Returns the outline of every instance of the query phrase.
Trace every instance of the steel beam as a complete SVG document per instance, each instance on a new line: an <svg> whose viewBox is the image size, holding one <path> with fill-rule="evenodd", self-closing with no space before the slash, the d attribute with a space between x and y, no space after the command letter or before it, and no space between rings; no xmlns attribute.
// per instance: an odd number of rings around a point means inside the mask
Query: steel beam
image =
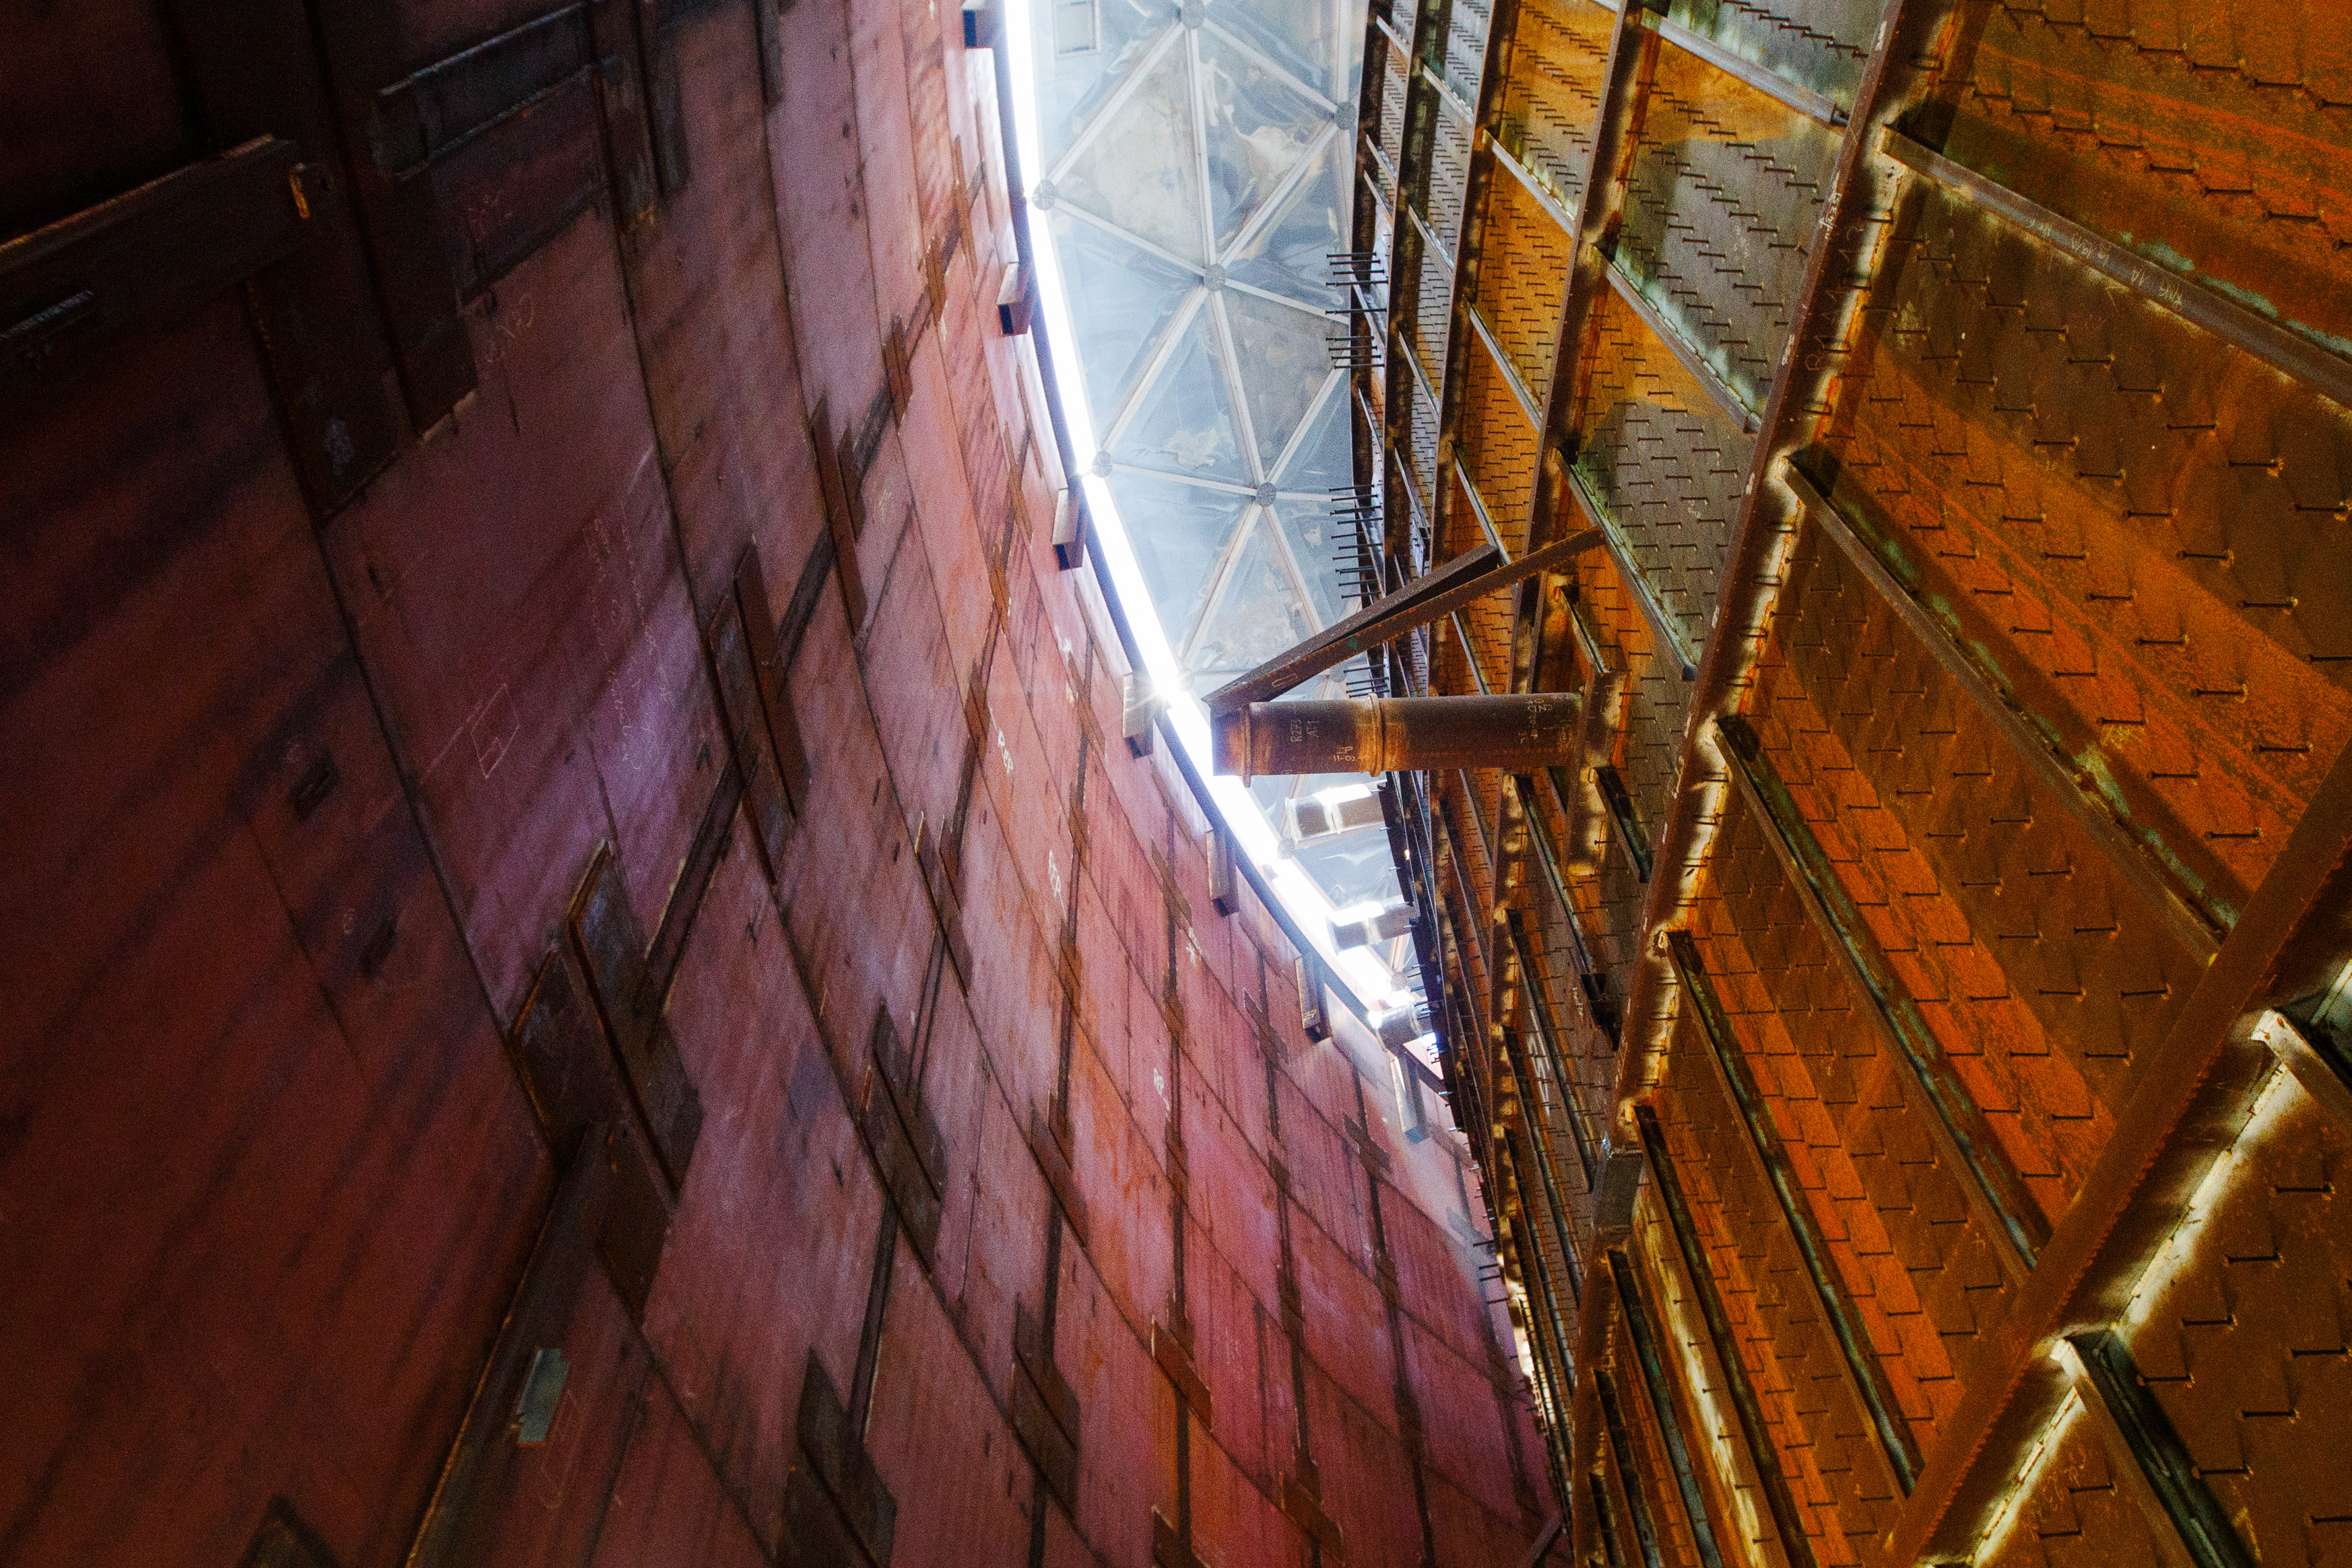
<svg viewBox="0 0 2352 1568"><path fill-rule="evenodd" d="M1679 48L1777 100L1800 114L1832 128L1843 128L1847 122L1847 114L1828 97L1743 58L1660 13L1635 6L1637 20Z"/></svg>
<svg viewBox="0 0 2352 1568"><path fill-rule="evenodd" d="M1611 560L1626 586L1661 656L1671 660L1685 681L1696 679L1705 648L1691 649L1632 556L1630 542L1571 465L1562 465L1568 486L1590 528L1605 541Z"/></svg>
<svg viewBox="0 0 2352 1568"><path fill-rule="evenodd" d="M2053 1348L2053 1356L2066 1368L2084 1411L2110 1453L2111 1472L2141 1508L2169 1568L2253 1568L2254 1560L2145 1381L2122 1338L2109 1328L2063 1337Z"/></svg>
<svg viewBox="0 0 2352 1568"><path fill-rule="evenodd" d="M1642 292L1637 281L1612 258L1604 270L1610 287L1705 392L1719 411L1748 434L1754 435L1759 427L1759 416L1719 374Z"/></svg>
<svg viewBox="0 0 2352 1568"><path fill-rule="evenodd" d="M1463 554L1339 622L1212 693L1204 703L1214 720L1279 696L1323 671L1538 573L1554 569L1602 542L1600 533L1588 531L1503 564L1501 550L1485 544Z"/></svg>
<svg viewBox="0 0 2352 1568"><path fill-rule="evenodd" d="M1676 1415L1668 1373L1632 1263L1622 1249L1612 1247L1606 1255L1634 1356L1664 1447L1702 1568L1723 1568L1724 1560L1688 1447Z"/></svg>
<svg viewBox="0 0 2352 1568"><path fill-rule="evenodd" d="M1816 1562L1793 1489L1790 1486L1738 1346L1738 1338L1717 1286L1706 1252L1665 1145L1664 1133L1654 1111L1646 1105L1636 1108L1636 1119L1654 1185L1723 1375L1739 1428L1783 1550L1795 1568L1812 1568Z"/></svg>

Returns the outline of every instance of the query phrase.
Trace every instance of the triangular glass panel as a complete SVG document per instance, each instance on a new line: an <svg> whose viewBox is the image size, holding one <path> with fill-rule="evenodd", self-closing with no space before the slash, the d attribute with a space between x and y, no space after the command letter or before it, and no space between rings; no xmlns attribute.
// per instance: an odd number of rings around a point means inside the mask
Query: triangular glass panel
<svg viewBox="0 0 2352 1568"><path fill-rule="evenodd" d="M1108 479L1122 525L1169 644L1180 647L1206 596L1212 574L1249 503L1247 498L1123 471Z"/></svg>
<svg viewBox="0 0 2352 1568"><path fill-rule="evenodd" d="M1359 605L1351 595L1356 584L1353 571L1354 532L1352 525L1335 519L1323 505L1311 501L1285 500L1277 502L1273 511L1307 585L1309 601L1321 626L1328 626L1351 613Z"/></svg>
<svg viewBox="0 0 2352 1568"><path fill-rule="evenodd" d="M1295 645L1313 632L1268 527L1253 527L1240 552L1222 597L1192 648L1188 666L1198 680L1208 681L1243 673Z"/></svg>
<svg viewBox="0 0 2352 1568"><path fill-rule="evenodd" d="M1349 391L1344 380L1323 396L1307 427L1287 455L1279 470L1270 476L1281 491L1320 497L1332 490L1350 487L1354 482L1349 421Z"/></svg>
<svg viewBox="0 0 2352 1568"><path fill-rule="evenodd" d="M1209 310L1196 311L1173 355L1141 394L1142 402L1112 451L1116 461L1192 477L1240 484L1249 482Z"/></svg>
<svg viewBox="0 0 2352 1568"><path fill-rule="evenodd" d="M1178 27L1178 0L1048 0L1046 5L1031 9L1031 29L1041 146L1049 169L1152 48Z"/></svg>
<svg viewBox="0 0 2352 1568"><path fill-rule="evenodd" d="M1213 216L1220 253L1261 205L1270 200L1330 124L1330 111L1302 95L1257 59L1205 29L1197 35L1203 99L1207 110L1207 149Z"/></svg>
<svg viewBox="0 0 2352 1568"><path fill-rule="evenodd" d="M1395 869L1387 836L1384 832L1366 831L1310 841L1300 846L1296 854L1299 867L1314 879L1332 905L1341 910L1367 902L1385 904L1399 897Z"/></svg>
<svg viewBox="0 0 2352 1568"><path fill-rule="evenodd" d="M1066 213L1055 213L1049 225L1065 282L1089 406L1098 429L1123 407L1152 352L1198 279L1192 274Z"/></svg>
<svg viewBox="0 0 2352 1568"><path fill-rule="evenodd" d="M1362 8L1350 5L1347 32L1336 31L1339 22L1328 0L1213 0L1206 8L1207 34L1221 30L1269 58L1329 101L1351 104L1355 101L1364 18Z"/></svg>
<svg viewBox="0 0 2352 1568"><path fill-rule="evenodd" d="M1188 261L1202 261L1202 205L1191 92L1183 47L1165 50L1142 82L1093 137L1054 186L1054 200L1070 202Z"/></svg>
<svg viewBox="0 0 2352 1568"><path fill-rule="evenodd" d="M1322 316L1228 288L1217 295L1230 330L1261 463L1269 475L1331 370Z"/></svg>
<svg viewBox="0 0 2352 1568"><path fill-rule="evenodd" d="M1345 248L1343 220L1346 211L1347 173L1340 155L1348 150L1345 138L1334 137L1318 155L1316 169L1295 187L1278 216L1257 233L1243 251L1224 264L1229 277L1305 302L1318 310L1342 301L1327 281L1328 255Z"/></svg>

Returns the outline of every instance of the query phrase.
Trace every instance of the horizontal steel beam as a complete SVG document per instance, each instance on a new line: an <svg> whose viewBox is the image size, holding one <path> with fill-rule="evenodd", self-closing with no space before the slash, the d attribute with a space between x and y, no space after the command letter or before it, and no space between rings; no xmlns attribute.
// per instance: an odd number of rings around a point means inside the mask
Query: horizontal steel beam
<svg viewBox="0 0 2352 1568"><path fill-rule="evenodd" d="M1498 142L1489 137L1485 144L1497 163L1510 174L1563 233L1572 237L1576 220L1539 182L1531 171Z"/></svg>
<svg viewBox="0 0 2352 1568"><path fill-rule="evenodd" d="M2254 1560L2143 1376L2123 1339L2111 1329L2104 1328L2059 1339L2053 1351L2074 1382L2076 1393L2114 1460L2113 1470L2142 1507L2152 1534L2173 1537L2158 1543L2168 1563L2186 1568L2253 1568Z"/></svg>
<svg viewBox="0 0 2352 1568"><path fill-rule="evenodd" d="M1501 565L1502 551L1494 545L1480 545L1367 606L1210 694L1205 704L1213 718L1237 712L1283 694L1321 671L1542 571L1555 569L1601 542L1599 534L1588 530Z"/></svg>
<svg viewBox="0 0 2352 1568"><path fill-rule="evenodd" d="M1591 527L1599 531L1660 653L1675 661L1684 680L1695 679L1700 653L1686 647L1679 628L1675 626L1632 555L1629 542L1573 465L1563 467L1572 493Z"/></svg>
<svg viewBox="0 0 2352 1568"><path fill-rule="evenodd" d="M1508 552L1493 521L1492 515L1466 467L1457 460L1450 466L1471 509L1473 516L1487 542L1508 559Z"/></svg>
<svg viewBox="0 0 2352 1568"><path fill-rule="evenodd" d="M1703 1568L1723 1568L1724 1562L1690 1449L1676 1410L1664 1357L1630 1259L1621 1248L1609 1247L1605 1257L1615 1285L1636 1363L1683 1506L1691 1537Z"/></svg>
<svg viewBox="0 0 2352 1568"><path fill-rule="evenodd" d="M1779 75L1768 68L1744 58L1695 31L1645 7L1636 7L1635 21L1683 50L1772 98L1800 114L1836 130L1848 123L1846 112L1827 96Z"/></svg>
<svg viewBox="0 0 2352 1568"><path fill-rule="evenodd" d="M176 171L0 246L0 407L32 402L49 394L58 366L86 358L97 343L176 319L297 250L310 235L302 177L320 180L326 164L304 166L296 143L266 136Z"/></svg>
<svg viewBox="0 0 2352 1568"><path fill-rule="evenodd" d="M1422 237L1424 243L1434 249L1449 275L1454 271L1456 266L1454 249L1434 229L1419 210L1408 205L1404 210L1408 219Z"/></svg>
<svg viewBox="0 0 2352 1568"><path fill-rule="evenodd" d="M2082 1324L2106 1319L2143 1270L2153 1237L2168 1231L2213 1161L2230 1142L2260 1079L2250 1068L2248 1052L2268 1064L2271 1056L2253 1037L2281 956L2322 914L2322 900L2352 858L2352 752L2338 755L2218 954L2177 1012L2031 1279L1989 1331L1958 1405L1942 1418L1937 1456L1885 1540L1885 1560L1906 1563L1975 1537L1986 1497L1998 1494L2047 1399L2050 1343Z"/></svg>
<svg viewBox="0 0 2352 1568"><path fill-rule="evenodd" d="M1654 1109L1643 1103L1635 1108L1636 1122L1656 1194L1732 1405L1740 1432L1785 1554L1798 1568L1815 1568L1816 1561L1801 1513L1740 1350L1738 1335L1724 1305L1704 1237L1700 1234L1665 1144L1664 1130Z"/></svg>
<svg viewBox="0 0 2352 1568"><path fill-rule="evenodd" d="M2253 1037L2270 1049L2294 1075L2305 1092L2333 1116L2345 1131L2352 1134L2352 1067L2324 1032L2310 1030L2280 1012L2265 1010L2253 1027Z"/></svg>
<svg viewBox="0 0 2352 1568"><path fill-rule="evenodd" d="M1475 128L1475 111L1458 97L1450 85L1425 62L1420 68L1420 73L1433 89L1436 98L1455 114L1466 127Z"/></svg>
<svg viewBox="0 0 2352 1568"><path fill-rule="evenodd" d="M1492 330L1474 306L1465 302L1460 309L1494 361L1515 401L1531 428L1541 433L1543 412Z"/></svg>

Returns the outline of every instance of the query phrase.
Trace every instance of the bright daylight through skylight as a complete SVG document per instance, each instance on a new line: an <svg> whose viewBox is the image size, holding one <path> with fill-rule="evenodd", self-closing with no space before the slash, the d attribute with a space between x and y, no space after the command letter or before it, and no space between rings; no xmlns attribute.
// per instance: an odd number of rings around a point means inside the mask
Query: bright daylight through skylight
<svg viewBox="0 0 2352 1568"><path fill-rule="evenodd" d="M1005 9L1018 151L1055 380L1107 567L1182 743L1208 772L1206 720L1195 698L1344 616L1339 494L1351 485L1346 383L1325 347L1328 257L1343 247L1363 13L1360 0L1012 0ZM1401 901L1386 835L1360 775L1213 781L1240 848L1254 858L1327 961L1369 1005L1401 1006L1415 982L1408 942L1365 927ZM1344 667L1300 694L1344 695Z"/></svg>

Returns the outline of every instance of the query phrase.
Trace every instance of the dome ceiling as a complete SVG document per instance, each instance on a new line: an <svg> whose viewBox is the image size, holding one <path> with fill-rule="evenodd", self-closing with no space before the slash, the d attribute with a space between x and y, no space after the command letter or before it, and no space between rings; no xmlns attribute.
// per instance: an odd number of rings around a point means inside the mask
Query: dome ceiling
<svg viewBox="0 0 2352 1568"><path fill-rule="evenodd" d="M1075 377L1064 372L1064 395L1082 395L1099 446L1094 467L1109 489L1162 629L1192 691L1205 692L1346 614L1333 491L1350 485L1347 384L1325 348L1328 256L1344 247L1363 16L1361 0L1191 1L1080 0L1038 6L1030 31L1042 172L1030 186L1033 216L1051 237L1076 342ZM1361 830L1296 847L1300 864L1340 909L1397 898L1384 833ZM1285 796L1364 786L1362 778L1260 779L1253 792L1286 841ZM1303 695L1343 695L1344 670Z"/></svg>

